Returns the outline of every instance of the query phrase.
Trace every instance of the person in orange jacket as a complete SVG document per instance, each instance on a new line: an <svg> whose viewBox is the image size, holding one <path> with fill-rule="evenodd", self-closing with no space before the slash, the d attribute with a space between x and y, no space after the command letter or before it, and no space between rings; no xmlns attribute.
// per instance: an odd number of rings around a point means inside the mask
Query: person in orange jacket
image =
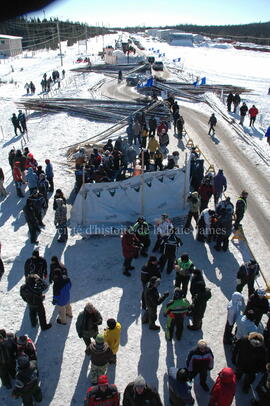
<svg viewBox="0 0 270 406"><path fill-rule="evenodd" d="M256 120L256 116L257 116L259 112L257 108L256 108L254 104L249 110L250 122L249 126L254 126L255 120Z"/></svg>

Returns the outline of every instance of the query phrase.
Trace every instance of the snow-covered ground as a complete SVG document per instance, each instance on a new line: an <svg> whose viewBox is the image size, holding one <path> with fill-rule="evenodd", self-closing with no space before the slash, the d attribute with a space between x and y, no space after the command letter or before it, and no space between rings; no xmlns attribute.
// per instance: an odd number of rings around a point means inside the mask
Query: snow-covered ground
<svg viewBox="0 0 270 406"><path fill-rule="evenodd" d="M0 64L0 77L17 82L0 85L0 138L2 134L0 157L9 196L1 203L0 216L2 255L5 266L5 273L0 284L0 313L1 327L22 334L27 332L37 345L41 381L44 394L43 406L82 405L83 397L89 384L89 358L84 356L84 343L78 338L75 328L76 317L88 300L92 301L101 312L104 320L101 330L105 327L107 318L114 317L122 324L122 336L116 369L110 365L109 376L122 393L128 381L133 380L138 373L144 375L148 382L156 386L164 400L164 404L168 406L167 377L167 367L174 365L183 366L188 351L202 335L209 343L215 355L215 368L211 375L214 380L220 369L230 363L230 356L223 351L222 337L226 316L226 304L233 292L236 272L240 263L250 255L244 245L231 244L229 253L216 253L211 246L202 245L195 241L193 234L183 237L185 251L189 252L196 266L204 270L208 285L212 290L212 295L204 321L203 332L192 332L185 330L181 342L166 343L163 330L158 334L141 325L140 297L141 293L140 270L145 261L141 258L135 261L136 269L130 279L122 275L122 257L119 237L93 237L83 241L78 233L70 236L67 245L57 244L53 222L54 216L51 201L44 221L46 226L39 237L40 252L49 262L52 255L58 255L67 267L73 284L72 293L73 321L65 327L56 324L56 312L52 303L52 288L48 291L45 302L47 319L53 321L53 328L46 332L32 329L25 304L19 296L19 289L23 281L24 262L31 254L33 248L30 244L22 210L25 199L17 199L7 159L9 149L21 147L20 137L14 138L12 125L9 119L16 110L15 101L25 95L24 83L33 80L39 92L42 75L56 69L61 70L58 51L37 51L33 57L26 58L19 56L6 63ZM244 86L254 90L244 98L250 104L254 102L262 113L262 120L258 119L257 133L249 134L255 136L261 134L269 124L269 110L270 96L266 96L269 85L269 54L249 51L237 51L231 48L201 47L197 48L175 47L160 42L157 49L166 54L166 60L172 64L172 59L182 57L182 65L186 71L195 75L206 76L209 83L227 83ZM57 114L30 114L28 123L29 135L28 147L41 165L49 157L54 165L56 188L61 188L68 198L73 188L74 176L66 165L65 147L99 133L109 126L61 113ZM57 97L91 97L87 89L104 77L94 73L83 76L69 71L78 55L77 45L68 48L63 45L66 76ZM87 43L93 60L98 61L97 53L102 49L103 38L94 38ZM196 404L203 406L207 404L208 396L195 383ZM10 392L0 387L0 403L9 406L17 403L10 396ZM173 275L168 276L163 274L160 290L173 292ZM235 404L241 405L248 404L249 396L244 396L238 391ZM268 153L268 145L263 138L256 137L257 143ZM105 44L112 44L115 36L105 37ZM176 149L176 140L171 135L171 148ZM161 313L158 321L164 326L165 320ZM148 49L158 43L147 43ZM262 253L267 261L267 251ZM10 64L15 70L11 72Z"/></svg>

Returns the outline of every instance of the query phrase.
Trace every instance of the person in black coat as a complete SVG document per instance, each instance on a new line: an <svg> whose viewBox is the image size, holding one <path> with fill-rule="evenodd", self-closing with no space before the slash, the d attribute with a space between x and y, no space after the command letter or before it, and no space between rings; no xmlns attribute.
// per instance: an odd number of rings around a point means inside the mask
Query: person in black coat
<svg viewBox="0 0 270 406"><path fill-rule="evenodd" d="M198 293L199 293L203 284L205 285L205 282L202 270L195 268L196 269L192 269L191 274L192 274L191 278L190 287L190 291L192 298Z"/></svg>
<svg viewBox="0 0 270 406"><path fill-rule="evenodd" d="M61 263L57 257L58 256L53 256L51 257L50 272L49 277L49 281L50 285L52 283L54 278L54 274L56 270L61 270L62 275L64 276L68 276L68 273L66 267Z"/></svg>
<svg viewBox="0 0 270 406"><path fill-rule="evenodd" d="M26 260L24 267L24 274L26 279L30 274L36 274L42 279L46 279L47 277L47 263L46 259L40 256L39 253L39 249L37 248L36 247L32 253L32 256Z"/></svg>
<svg viewBox="0 0 270 406"><path fill-rule="evenodd" d="M248 285L248 296L251 296L255 291L254 284L255 280L259 274L259 272L260 268L258 263L253 259L252 258L249 262L241 265L237 273L237 282L236 291L240 292L241 293L243 289L246 284Z"/></svg>
<svg viewBox="0 0 270 406"><path fill-rule="evenodd" d="M211 290L205 286L205 281L201 281L196 283L196 290L197 292L192 298L191 312L193 325L189 325L186 327L192 330L197 330L201 329L202 325L202 322L207 305L207 301L211 298Z"/></svg>
<svg viewBox="0 0 270 406"><path fill-rule="evenodd" d="M11 378L15 379L16 369L16 357L17 353L16 338L13 333L7 333L4 329L0 329L0 378L3 386L4 386L8 389L12 388L11 383Z"/></svg>
<svg viewBox="0 0 270 406"><path fill-rule="evenodd" d="M266 358L266 349L264 343L264 339L262 334L256 332L252 332L247 336L243 337L236 341L233 352L232 357L232 361L236 366L236 377L239 381L244 374L243 388L242 388L245 393L248 393L250 385L255 379L257 373L261 372L265 372Z"/></svg>
<svg viewBox="0 0 270 406"><path fill-rule="evenodd" d="M214 247L215 250L220 251L221 249L226 252L228 250L229 242L229 238L231 234L232 230L232 214L225 208L221 208L220 210L220 214L217 215L217 220L215 229L216 237L216 244Z"/></svg>
<svg viewBox="0 0 270 406"><path fill-rule="evenodd" d="M20 133L23 134L23 131L21 127L18 119L15 113L14 112L11 118L12 123L14 128L14 131L16 136L18 135L17 133L17 129L19 129Z"/></svg>
<svg viewBox="0 0 270 406"><path fill-rule="evenodd" d="M159 395L156 390L147 385L144 378L139 375L134 382L130 382L125 389L123 399L122 405L125 406L163 406Z"/></svg>
<svg viewBox="0 0 270 406"><path fill-rule="evenodd" d="M233 93L230 92L227 98L227 106L228 112L231 112L231 106L233 99L234 95L233 97Z"/></svg>
<svg viewBox="0 0 270 406"><path fill-rule="evenodd" d="M182 368L178 369L177 368L171 367L168 372L169 394L169 398L171 406L179 406L194 405L194 400L191 394L191 385L192 384L188 383L189 379L189 374L186 368Z"/></svg>
<svg viewBox="0 0 270 406"><path fill-rule="evenodd" d="M155 117L151 117L149 120L149 137L151 136L155 136L157 127L157 119L156 121Z"/></svg>
<svg viewBox="0 0 270 406"><path fill-rule="evenodd" d="M42 401L42 394L41 390L39 386L39 375L37 365L37 360L32 360L30 361L28 355L23 355L18 358L18 366L16 376L15 386L12 392L12 397L16 399L21 398L24 406L33 406L33 400L39 403Z"/></svg>
<svg viewBox="0 0 270 406"><path fill-rule="evenodd" d="M237 108L241 101L241 99L238 93L236 93L233 97L233 102L232 100L234 107L234 111L232 112L236 113Z"/></svg>
<svg viewBox="0 0 270 406"><path fill-rule="evenodd" d="M266 297L266 293L264 289L257 289L254 294L251 295L248 300L245 312L249 310L253 310L255 314L255 324L258 326L260 322L263 315L263 314L267 314L269 311L269 303L267 298Z"/></svg>
<svg viewBox="0 0 270 406"><path fill-rule="evenodd" d="M177 247L184 245L181 239L181 238L176 235L176 228L172 228L169 236L166 236L162 237L162 240L160 245L163 251L163 252L159 260L161 273L162 272L167 262L167 274L170 274L172 272L174 263L176 258L176 253Z"/></svg>
<svg viewBox="0 0 270 406"><path fill-rule="evenodd" d="M236 203L236 208L235 213L236 217L234 225L235 230L237 230L241 225L240 223L244 216L245 212L247 208L247 200L248 194L246 191L242 191L241 195L238 199Z"/></svg>
<svg viewBox="0 0 270 406"><path fill-rule="evenodd" d="M34 192L28 197L27 202L31 202L30 203L32 206L35 213L35 217L37 218L39 227L45 227L44 223L42 221L43 211L46 207L46 202L42 194L40 193L36 190L34 190Z"/></svg>
<svg viewBox="0 0 270 406"><path fill-rule="evenodd" d="M41 231L40 228L38 219L36 215L36 211L35 211L31 200L27 199L26 204L23 208L25 219L27 223L30 235L30 239L32 244L38 244L37 237L37 233Z"/></svg>
<svg viewBox="0 0 270 406"><path fill-rule="evenodd" d="M165 292L161 297L158 291L158 287L161 280L154 275L149 281L146 286L144 293L145 303L146 307L146 311L143 316L142 321L144 323L149 323L149 329L160 331L160 326L156 325L155 322L157 319L157 306L161 304L169 295L169 292Z"/></svg>
<svg viewBox="0 0 270 406"><path fill-rule="evenodd" d="M144 291L147 284L151 278L151 277L156 276L154 277L160 278L161 277L160 266L156 256L150 256L149 259L146 264L142 267L141 272L141 280L143 288L142 295L142 307L145 311L146 308L144 296Z"/></svg>
<svg viewBox="0 0 270 406"><path fill-rule="evenodd" d="M244 119L248 111L248 108L245 102L243 102L242 106L240 108L240 120L239 124L242 125L243 125L244 121Z"/></svg>
<svg viewBox="0 0 270 406"><path fill-rule="evenodd" d="M210 116L210 118L208 122L209 126L210 126L209 128L208 135L214 135L215 133L215 127L217 123L217 120L214 113Z"/></svg>
<svg viewBox="0 0 270 406"><path fill-rule="evenodd" d="M267 361L270 362L270 315L268 312L268 320L264 330L263 333L265 345L267 349Z"/></svg>
<svg viewBox="0 0 270 406"><path fill-rule="evenodd" d="M20 294L22 298L28 305L29 309L29 313L32 327L37 327L37 317L38 317L41 329L44 330L51 328L51 324L46 322L46 316L45 309L43 303L45 297L44 292L48 286L45 281L42 280L39 276L34 274L30 274L27 278L25 284L21 286L20 290Z"/></svg>

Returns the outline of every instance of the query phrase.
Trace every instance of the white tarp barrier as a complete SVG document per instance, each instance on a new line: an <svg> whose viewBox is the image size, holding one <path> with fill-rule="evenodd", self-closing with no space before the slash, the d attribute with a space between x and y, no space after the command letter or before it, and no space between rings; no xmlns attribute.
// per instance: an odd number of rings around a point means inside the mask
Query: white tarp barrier
<svg viewBox="0 0 270 406"><path fill-rule="evenodd" d="M143 175L135 176L123 181L104 183L86 184L82 187L75 200L71 213L70 223L71 227L81 226L85 227L95 224L123 224L129 222L134 222L139 215L144 215L148 221L152 221L165 212L171 217L178 216L184 213L186 196L189 190L189 170L177 169L154 172L147 172Z"/></svg>

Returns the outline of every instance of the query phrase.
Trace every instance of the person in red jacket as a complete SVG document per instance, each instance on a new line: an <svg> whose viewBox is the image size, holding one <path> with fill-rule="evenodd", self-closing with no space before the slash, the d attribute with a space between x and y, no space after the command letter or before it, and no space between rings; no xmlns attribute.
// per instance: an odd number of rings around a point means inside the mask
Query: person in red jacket
<svg viewBox="0 0 270 406"><path fill-rule="evenodd" d="M24 197L24 195L22 191L22 186L24 182L22 177L22 173L20 167L20 162L18 161L17 160L14 164L13 173L13 177L15 182L17 195L19 197Z"/></svg>
<svg viewBox="0 0 270 406"><path fill-rule="evenodd" d="M86 397L84 401L84 406L120 406L120 397L116 385L108 383L108 379L106 375L101 375L98 379L98 384L93 386L89 388L86 394Z"/></svg>
<svg viewBox="0 0 270 406"><path fill-rule="evenodd" d="M256 116L257 116L259 112L257 108L256 108L254 104L249 110L250 122L249 126L254 126L255 120L256 120Z"/></svg>
<svg viewBox="0 0 270 406"><path fill-rule="evenodd" d="M130 272L129 271L135 269L133 268L135 267L131 266L132 259L138 256L138 251L140 246L140 242L139 240L132 229L133 228L129 228L123 233L122 238L122 249L124 258L124 262L123 266L124 266L123 274L127 276L131 276Z"/></svg>
<svg viewBox="0 0 270 406"><path fill-rule="evenodd" d="M236 377L234 371L230 368L223 368L219 373L215 383L211 391L211 397L209 402L209 406L231 406L235 395L236 389Z"/></svg>
<svg viewBox="0 0 270 406"><path fill-rule="evenodd" d="M204 178L201 184L198 189L198 192L201 197L200 210L201 213L206 207L207 209L208 205L208 204L211 197L214 193L214 187L212 183L212 178L210 174L207 174Z"/></svg>

